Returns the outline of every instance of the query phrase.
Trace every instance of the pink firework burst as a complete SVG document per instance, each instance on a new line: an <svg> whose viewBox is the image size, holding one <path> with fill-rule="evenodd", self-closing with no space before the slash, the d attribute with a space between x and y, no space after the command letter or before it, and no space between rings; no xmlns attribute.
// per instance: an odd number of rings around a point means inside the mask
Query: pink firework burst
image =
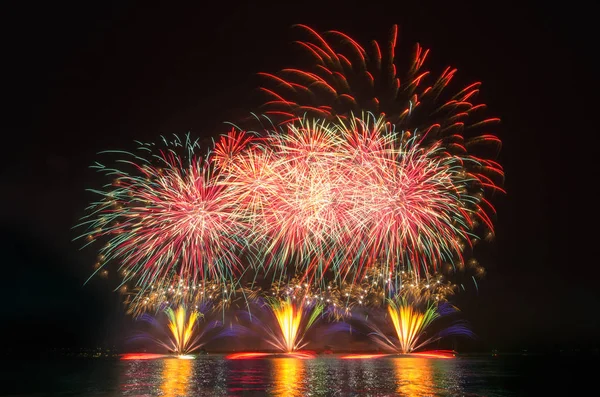
<svg viewBox="0 0 600 397"><path fill-rule="evenodd" d="M100 201L93 203L89 209L91 213L82 224L88 227L89 233L84 235L90 242L99 238L107 238L108 242L100 251L102 262L100 269L110 260L118 261L125 282L133 280L142 294L151 287L157 289L165 287L174 276L185 279L187 283L200 285L204 279L223 279L232 277L240 272L239 253L243 247L246 227L245 220L238 212L231 188L223 185L206 161L195 153L199 147L188 138L182 142L177 136L173 142L165 142L165 148L156 149L153 145L143 145L140 149L150 155L143 157L131 154L132 160L122 160L116 163L122 166L113 169L98 165L98 170L114 178L114 183L105 190L95 190L101 197Z"/></svg>

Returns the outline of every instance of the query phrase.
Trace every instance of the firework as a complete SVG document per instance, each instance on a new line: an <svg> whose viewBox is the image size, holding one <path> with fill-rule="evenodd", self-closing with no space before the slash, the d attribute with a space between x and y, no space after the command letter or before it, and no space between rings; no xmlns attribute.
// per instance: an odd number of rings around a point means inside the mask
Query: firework
<svg viewBox="0 0 600 397"><path fill-rule="evenodd" d="M304 25L296 25L308 34L309 40L296 42L309 53L311 62L306 71L294 68L285 69L277 74L261 73L273 88L260 87L270 99L264 104L266 114L279 119L282 115L288 121L292 121L306 114L318 118L353 118L352 114L370 112L376 115L385 115L386 120L402 131L404 137L416 136L429 140L442 139L448 148L464 152L473 147L485 143L500 146L499 138L490 134L464 134L471 127L484 127L499 122L498 118L482 118L480 114L487 105L474 103L481 83L477 82L452 92L449 88L457 70L448 66L437 78L424 68L429 51L417 44L412 61L407 68L396 67L397 25L393 27L387 47L384 51L377 41L373 42L370 52L343 32L331 31L323 35ZM480 166L489 166L499 172L498 164L485 162ZM473 138L466 140L465 135Z"/></svg>
<svg viewBox="0 0 600 397"><path fill-rule="evenodd" d="M283 300L277 299L267 299L266 305L273 316L276 323L276 327L265 327L268 337L267 342L272 346L284 353L290 353L298 351L307 345L303 340L305 333L316 321L324 308L320 303L295 302L290 299Z"/></svg>
<svg viewBox="0 0 600 397"><path fill-rule="evenodd" d="M386 266L371 267L360 283L346 286L347 299L360 301L361 305L354 305L350 315L345 320L331 327L330 332L344 331L366 327L368 333L380 348L393 352L405 354L411 353L447 336L458 335L473 337L474 335L462 321L452 320L451 316L459 312L457 308L448 303L448 298L455 293L457 286L447 281L441 274L429 275L426 279L406 270L385 273ZM378 354L372 357L383 356ZM360 358L353 356L347 358Z"/></svg>
<svg viewBox="0 0 600 397"><path fill-rule="evenodd" d="M417 46L416 55L404 76L396 66L396 26L386 50L374 41L371 52L340 31L321 35L306 26L301 26L310 38L299 43L312 57L308 69L286 69L277 74L263 74L274 86L260 88L271 98L265 105L265 115L256 117L262 128L258 134L234 128L216 143L211 153L201 157L198 144L189 138L164 140L162 145L140 144L139 153L111 152L119 156L114 166L94 165L113 182L92 192L99 196L80 225L88 229L81 237L91 242L103 240L96 272L107 275L110 264L116 264L121 288L126 289L128 309L134 315L179 304L226 306L246 269L252 269L255 275L273 273L272 313L290 328L279 347L287 351L299 348L297 321L314 318L299 308L311 307L317 312L332 312L338 318L349 315L355 306L385 306L400 328L404 320L424 324L437 313L447 291L427 286L441 281L435 275L468 265L483 275L483 267L464 257L480 238L494 235L490 214L495 210L485 197L498 190L503 176L502 167L492 159L501 145L498 137L478 132L499 120L479 117L485 105L475 103L479 82L452 93L449 86L457 70L449 68L432 80L423 68L428 52ZM412 303L402 304L409 283L437 310L410 310ZM288 274L300 275L291 281L277 284L276 280L288 280Z"/></svg>
<svg viewBox="0 0 600 397"><path fill-rule="evenodd" d="M311 284L305 282L301 282L302 277L296 277L291 280L286 282L282 280L273 282L268 291L263 293L272 301L279 301L284 302L289 301L300 306L303 302L307 305L319 305L321 314L331 319L340 319L350 314L350 310L353 304L349 299L343 299L340 288L333 282L324 285L315 283ZM255 295L260 295L261 291L255 288Z"/></svg>
<svg viewBox="0 0 600 397"><path fill-rule="evenodd" d="M128 310L128 314L131 314L136 317L149 312L157 312L163 310L167 307L175 307L179 305L186 305L204 313L211 311L223 310L228 307L240 296L236 294L236 282L212 281L205 280L200 284L189 284L188 281L179 277L175 277L162 288L157 289L152 286L149 288L135 288L128 293L124 303Z"/></svg>
<svg viewBox="0 0 600 397"><path fill-rule="evenodd" d="M352 284L344 284L343 288L345 296L354 301L358 301L359 306L369 307L373 308L384 307L388 304L390 298L401 296L408 296L415 301L429 301L439 303L446 302L449 296L453 295L456 290L456 285L446 280L441 274L429 275L426 278L417 276L419 274L404 270L393 271L386 272L387 266L373 266L366 273L360 283Z"/></svg>
<svg viewBox="0 0 600 397"><path fill-rule="evenodd" d="M399 351L403 353L409 353L415 350L419 347L417 344L423 332L439 315L434 305L431 304L426 307L424 311L420 311L413 306L407 303L405 299L401 298L395 300L391 300L388 304L388 314L390 319L393 324L399 342L398 347Z"/></svg>
<svg viewBox="0 0 600 397"><path fill-rule="evenodd" d="M414 272L436 273L443 263L462 262L462 252L474 236L475 221L482 210L478 199L469 192L474 178L463 170L464 159L447 153L439 144L423 146L414 138L402 142L392 125L365 113L362 118L329 123L308 118L285 126L283 130L268 130L264 136L251 142L240 135L229 135L217 146L225 148L236 147L232 160L225 155L218 162L230 164L221 172L225 184L237 190L241 211L246 215L254 233L250 244L258 250L260 264L282 268L291 262L302 269L309 283L322 277L329 269L342 278L361 276L367 268L381 261L392 270L401 265L408 267ZM242 149L227 140L249 143Z"/></svg>
<svg viewBox="0 0 600 397"><path fill-rule="evenodd" d="M282 280L277 280L273 282L268 290L264 291L254 286L246 289L244 295L251 299L259 299L262 295L282 301L290 300L294 302L318 303L323 306L322 314L330 319L338 321L351 317L355 308L377 308L387 305L387 299L396 296L400 291L405 295L418 296L422 299L433 301L438 303L445 302L450 295L454 294L457 286L448 281L440 274L426 278L420 277L414 273L402 270L395 272L386 272L387 266L372 266L366 272L363 278L354 283L335 279L325 283L311 283L303 282L304 276L295 277L288 281Z"/></svg>
<svg viewBox="0 0 600 397"><path fill-rule="evenodd" d="M196 311L192 311L188 316L185 307L181 306L175 311L168 307L165 312L169 320L168 327L171 334L169 349L171 351L178 355L185 355L193 351L199 347L197 343L197 338L194 338L194 332L197 325L196 323L201 314Z"/></svg>
<svg viewBox="0 0 600 397"><path fill-rule="evenodd" d="M177 277L185 281L186 286L200 286L206 280L224 280L231 279L241 272L241 263L238 254L242 247L245 227L243 219L237 215L235 201L231 199L231 189L223 186L207 161L198 154L199 145L187 136L183 141L176 136L172 141L163 140L164 145L140 144L139 153L114 152L121 157L112 168L97 163L94 168L113 179L113 183L105 186L103 190L91 190L101 198L88 208L89 212L80 225L87 227L88 232L78 238L86 238L90 243L98 239L108 240L101 249L96 271L107 271L108 262L118 262L118 270L122 278L122 284L132 284L131 288L138 291L140 300L144 294L170 289L172 279Z"/></svg>
<svg viewBox="0 0 600 397"><path fill-rule="evenodd" d="M378 345L385 349L404 354L412 353L421 348L445 337L453 335L460 335L473 338L473 333L461 322L454 322L437 332L432 332L432 325L439 319L458 312L455 307L446 302L441 303L417 297L413 290L406 293L401 293L392 298L387 300L387 324L391 323L394 331L392 335L387 334L371 321L370 326L373 330L370 334Z"/></svg>
<svg viewBox="0 0 600 397"><path fill-rule="evenodd" d="M152 328L152 332L137 332L130 341L150 341L160 348L165 349L179 358L193 358L190 354L204 346L208 341L241 334L246 331L243 327L232 324L225 326L221 321L215 320L208 321L206 317L211 311L207 304L202 308L203 312L197 309L191 309L182 304L175 308L167 307L162 311L164 319L160 316L152 316L146 313L138 317L139 321L150 324Z"/></svg>
<svg viewBox="0 0 600 397"><path fill-rule="evenodd" d="M310 60L306 69L288 68L276 74L261 73L267 83L260 89L269 97L264 106L265 114L278 124L295 123L306 117L351 123L356 116L369 112L384 123L390 124L397 133L392 139L403 142L411 141L423 151L434 151L437 160L451 168L462 181L457 185L438 180L440 185L433 189L425 183L428 179L411 180L408 176L425 176L424 171L436 173L436 167L428 168L419 162L422 158L408 156L367 173L366 177L376 182L368 190L355 190L360 195L373 195L381 198L368 207L382 221L372 226L375 241L371 245L377 251L379 243L388 248L389 262L405 260L408 251L413 260L428 262L442 260L460 267L464 262L463 257L452 255L476 243L480 236L490 238L494 235L490 215L496 212L485 196L503 190L499 187L503 179L502 167L493 159L500 149L501 141L487 130L500 120L484 117L485 104L475 103L480 85L478 81L463 88L452 89L456 69L449 67L436 77L424 68L429 51L417 44L413 58L406 68L397 65L397 26L393 27L390 40L384 47L374 40L368 49L342 32L332 31L322 34L304 25L298 25L306 35L308 39L296 42L308 55ZM359 159L369 168L374 164L368 157L380 150L382 138L374 128L374 134L363 134L352 141ZM440 189L451 189L458 197L463 207L450 209L445 202L427 206L430 200L442 197L428 197L430 191L436 196ZM419 235L426 235L421 241L412 241L412 246L424 245L426 249L398 252L399 242L380 240L380 233L386 233L389 239L417 239ZM409 206L417 204L418 212L398 211L398 206L390 207L388 200L406 202ZM430 223L448 222L448 228L426 227L416 234L414 226L421 225L424 218ZM404 200L404 192L415 190L415 195ZM401 230L387 229L391 225L402 225ZM440 234L433 241L428 233ZM404 168L419 164L414 170ZM447 256L455 256L450 262ZM443 238L445 243L437 246Z"/></svg>

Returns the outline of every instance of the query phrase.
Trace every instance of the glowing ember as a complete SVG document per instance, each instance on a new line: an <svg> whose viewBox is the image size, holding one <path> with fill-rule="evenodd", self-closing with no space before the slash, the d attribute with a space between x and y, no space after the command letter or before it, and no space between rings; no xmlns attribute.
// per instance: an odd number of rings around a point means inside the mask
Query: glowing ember
<svg viewBox="0 0 600 397"><path fill-rule="evenodd" d="M195 356L191 355L178 355L177 358L180 359L187 360L191 360L195 359Z"/></svg>
<svg viewBox="0 0 600 397"><path fill-rule="evenodd" d="M273 355L272 353L252 352L246 352L242 353L234 353L226 356L225 358L228 359L232 360L249 359L247 360L253 359L257 359L262 358Z"/></svg>

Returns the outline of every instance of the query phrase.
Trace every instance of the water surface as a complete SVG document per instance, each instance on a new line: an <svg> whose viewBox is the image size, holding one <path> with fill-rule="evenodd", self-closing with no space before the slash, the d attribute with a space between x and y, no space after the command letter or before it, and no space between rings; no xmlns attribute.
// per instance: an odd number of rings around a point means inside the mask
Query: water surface
<svg viewBox="0 0 600 397"><path fill-rule="evenodd" d="M192 360L167 359L128 361L102 359L16 360L2 362L3 368L0 377L0 394L20 396L162 396L169 397L192 396L396 396L495 396L538 395L543 390L554 391L569 390L569 371L560 368L570 368L574 373L579 361L565 362L561 357L463 357L447 360L443 359L391 357L363 360L343 360L336 356L325 356L310 360L290 358L277 358L253 360L226 360L222 355L208 355Z"/></svg>

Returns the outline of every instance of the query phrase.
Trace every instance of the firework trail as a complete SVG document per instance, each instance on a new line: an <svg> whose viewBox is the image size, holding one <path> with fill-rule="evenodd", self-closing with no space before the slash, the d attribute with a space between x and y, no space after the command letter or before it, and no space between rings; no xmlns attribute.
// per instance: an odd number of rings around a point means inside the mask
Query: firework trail
<svg viewBox="0 0 600 397"><path fill-rule="evenodd" d="M276 271L272 282L299 273L293 284L310 285L301 301L308 302L311 296L330 300L347 312L354 306L385 302L404 282L399 270L405 270L418 283L429 282L436 273L470 265L483 275L483 268L464 257L482 236L493 237L492 215L495 209L485 197L499 189L504 174L500 165L491 159L500 148L500 140L485 130L499 119L480 117L485 105L475 103L479 82L452 92L450 88L456 69L447 68L434 80L423 68L428 52L417 46L415 57L403 75L396 66L397 27L386 49L374 41L369 51L343 33L335 31L322 35L300 24L308 39L297 43L309 53L312 65L305 70L290 67L277 74L261 74L271 83L260 89L268 95L258 133L234 128L217 142L209 156L199 156L197 142L177 137L160 145L140 144L139 153L112 152L120 157L111 168L98 163L93 167L114 181L95 192L100 198L91 204L81 224L88 231L78 238L107 241L98 254L97 272L107 272L109 263L116 263L123 288L127 287L130 310L135 315L162 305L203 302L213 286L224 304L245 270L251 267L255 274ZM382 291L364 285L372 268L382 273Z"/></svg>
<svg viewBox="0 0 600 397"><path fill-rule="evenodd" d="M238 311L235 318L245 324L243 329L254 329L253 333L268 344L282 353L298 353L309 343L304 341L305 334L322 316L326 315L325 309L326 305L319 299L300 298L300 293L295 296L289 295L282 296L255 290L251 299L253 309ZM264 355L270 355L273 353L260 353Z"/></svg>
<svg viewBox="0 0 600 397"><path fill-rule="evenodd" d="M417 44L412 62L405 68L396 65L396 53L398 28L394 25L389 42L384 47L374 40L368 49L342 32L332 31L322 34L304 25L297 25L306 35L307 39L295 42L309 55L310 63L306 69L286 68L275 74L261 73L267 82L260 89L269 97L263 108L265 114L279 124L294 123L306 117L335 121L339 118L350 123L355 117L369 111L386 124L391 124L397 133L394 139L403 142L410 140L424 150L436 150L439 158L452 158L452 167L464 182L457 192L464 196L468 216L458 215L468 223L461 226L473 231L481 229L480 233L456 240L447 233L443 236L449 243L463 249L477 242L479 236L493 238L493 226L490 216L496 212L485 196L502 190L499 186L504 178L502 167L493 159L500 149L501 141L487 130L499 121L499 118L484 118L485 104L475 102L481 83L477 82L455 90L452 83L457 70L449 67L436 77L424 68L429 51ZM376 152L380 141L378 135L363 135L357 146L362 156L369 150ZM387 185L394 182L392 174L380 179ZM398 192L393 190L382 190L390 196ZM461 264L464 259L458 258L452 263ZM379 202L379 208L386 208L384 202ZM391 230L389 236L399 236ZM427 257L427 262L438 258ZM383 228L387 226L384 222L379 225Z"/></svg>
<svg viewBox="0 0 600 397"><path fill-rule="evenodd" d="M290 353L301 349L309 343L303 341L304 335L309 328L315 323L322 311L323 307L320 303L313 304L306 302L294 302L290 299L283 300L275 299L268 299L268 306L276 320L278 328L276 330L268 329L269 338L267 342L276 348L284 352Z"/></svg>
<svg viewBox="0 0 600 397"><path fill-rule="evenodd" d="M149 288L138 287L126 292L127 296L124 303L127 308L127 313L137 317L145 313L158 312L169 306L174 307L180 305L186 305L204 313L208 310L213 311L223 311L240 297L236 294L237 281L232 282L216 281L203 281L202 284L188 284L186 280L176 277L171 281L166 283L166 285L163 289L151 287Z"/></svg>
<svg viewBox="0 0 600 397"><path fill-rule="evenodd" d="M199 309L190 309L183 305L179 305L175 309L167 306L162 312L166 318L166 327L161 317L144 314L137 318L141 321L150 324L153 329L153 333L137 333L130 341L149 340L158 346L182 358L188 358L188 355L204 346L209 340L242 334L247 331L242 327L232 324L225 326L221 321L213 320L204 322L205 316L211 309L209 305L205 305Z"/></svg>
<svg viewBox="0 0 600 397"><path fill-rule="evenodd" d="M77 238L86 238L90 243L99 239L109 240L100 250L98 270L105 269L108 262L118 262L118 269L123 278L122 284L131 282L141 295L149 292L168 289L173 278L178 277L189 285L204 286L204 280L222 280L231 279L242 272L239 254L244 244L245 220L238 215L231 188L225 188L206 160L197 153L199 149L197 142L191 141L188 135L183 141L176 136L172 141L164 140L163 145L140 144L139 153L113 152L123 158L117 160L115 167L108 167L98 163L93 167L114 181L100 190L90 190L100 197L88 207L88 214L79 226L85 226L89 232Z"/></svg>
<svg viewBox="0 0 600 397"><path fill-rule="evenodd" d="M366 113L362 118L332 122L304 119L277 129L267 130L260 139L249 139L242 133L226 135L216 146L215 162L228 165L220 171L224 183L237 191L241 212L245 214L254 233L249 245L256 248L258 262L265 267L283 268L291 262L304 271L306 280L310 283L321 278L331 269L338 277L359 279L368 267L379 261L389 264L390 270L401 265L416 273L434 274L445 263L461 262L465 243L476 237L474 230L478 218L483 210L478 197L471 194L470 187L474 181L473 176L464 171L464 159L447 153L439 143L422 146L414 137L402 142L392 124Z"/></svg>
<svg viewBox="0 0 600 397"><path fill-rule="evenodd" d="M382 331L373 317L367 323L372 332L369 334L378 345L384 349L394 351L405 354L412 353L434 342L451 335L459 335L467 337L475 337L463 321L454 321L442 326L441 330L435 331L433 326L440 322L442 318L446 318L458 312L456 308L445 301L431 300L429 290L423 295L423 290L413 285L413 287L401 292L386 301L387 316L385 318L386 328L389 328L390 322L393 327L394 332L390 334Z"/></svg>
<svg viewBox="0 0 600 397"><path fill-rule="evenodd" d="M199 347L193 338L193 333L196 326L196 323L200 315L198 311L192 311L188 316L184 307L180 306L175 312L169 307L165 312L169 320L168 327L171 333L170 350L179 355L184 355L194 350Z"/></svg>
<svg viewBox="0 0 600 397"><path fill-rule="evenodd" d="M290 68L284 69L277 74L261 73L273 88L263 87L259 88L271 99L265 103L266 114L276 118L287 117L287 121L294 120L305 114L318 118L352 118L352 114L370 112L376 115L385 115L386 121L394 125L407 136L417 135L422 139L440 139L462 152L468 150L460 142L469 146L485 143L500 145L499 139L491 135L464 134L469 128L483 127L499 122L497 118L482 119L479 113L486 108L486 104L474 104L481 83L477 82L454 92L448 92L452 79L458 70L448 67L436 78L423 68L429 52L417 44L413 59L403 76L400 67L396 67L397 26L393 27L387 47L384 51L377 41L373 41L371 51L367 51L357 42L342 32L330 31L322 35L305 25L296 25L307 34L309 40L296 42L310 55L312 61L309 70ZM473 137L469 141L465 141L465 135Z"/></svg>

